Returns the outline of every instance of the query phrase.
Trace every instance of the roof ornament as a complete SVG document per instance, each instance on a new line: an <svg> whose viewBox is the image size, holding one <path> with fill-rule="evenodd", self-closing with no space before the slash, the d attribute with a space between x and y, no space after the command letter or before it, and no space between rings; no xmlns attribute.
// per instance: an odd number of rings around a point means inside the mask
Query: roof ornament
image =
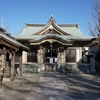
<svg viewBox="0 0 100 100"><path fill-rule="evenodd" d="M52 25L50 25L49 30L52 31L54 30L52 29L54 29Z"/></svg>
<svg viewBox="0 0 100 100"><path fill-rule="evenodd" d="M76 23L76 27L79 28L80 22L77 24Z"/></svg>
<svg viewBox="0 0 100 100"><path fill-rule="evenodd" d="M53 17L53 15L51 15L50 19L54 18Z"/></svg>
<svg viewBox="0 0 100 100"><path fill-rule="evenodd" d="M51 19L53 16L54 15L51 15Z"/></svg>

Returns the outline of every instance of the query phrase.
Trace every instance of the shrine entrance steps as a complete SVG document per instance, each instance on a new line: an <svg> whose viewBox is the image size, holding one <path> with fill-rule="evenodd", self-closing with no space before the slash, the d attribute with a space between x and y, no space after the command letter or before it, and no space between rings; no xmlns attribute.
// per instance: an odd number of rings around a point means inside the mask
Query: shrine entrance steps
<svg viewBox="0 0 100 100"><path fill-rule="evenodd" d="M22 69L22 73L25 74L32 74L42 72L58 72L65 73L66 74L64 65L65 67L65 65L50 64L45 64L31 63L26 63L28 64L23 64ZM66 72L68 73L75 74L79 74L83 73L86 74L90 74L89 68L87 66L83 65L74 64L70 66L72 66L72 68L68 71Z"/></svg>
<svg viewBox="0 0 100 100"><path fill-rule="evenodd" d="M57 64L44 64L30 63L26 63L28 64L23 64L22 69L22 73L26 74L30 74L37 73L45 71L55 72L57 70L56 67L57 69Z"/></svg>
<svg viewBox="0 0 100 100"><path fill-rule="evenodd" d="M25 74L31 74L38 73L38 64L34 63L30 64L23 64L22 69L22 73Z"/></svg>

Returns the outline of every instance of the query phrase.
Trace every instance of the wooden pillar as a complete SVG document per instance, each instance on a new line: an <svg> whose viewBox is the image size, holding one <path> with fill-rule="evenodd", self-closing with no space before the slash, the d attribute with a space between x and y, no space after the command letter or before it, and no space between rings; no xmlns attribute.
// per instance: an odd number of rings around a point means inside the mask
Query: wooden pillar
<svg viewBox="0 0 100 100"><path fill-rule="evenodd" d="M43 63L43 58L44 60L43 53L43 49L40 49L41 57L41 63Z"/></svg>
<svg viewBox="0 0 100 100"><path fill-rule="evenodd" d="M9 53L7 51L6 56L6 68L10 67L9 66Z"/></svg>
<svg viewBox="0 0 100 100"><path fill-rule="evenodd" d="M58 60L58 63L61 63L61 59L60 56L61 58L60 53L59 51L57 56Z"/></svg>
<svg viewBox="0 0 100 100"><path fill-rule="evenodd" d="M38 50L37 57L37 62L40 63L41 63L41 57L40 50Z"/></svg>
<svg viewBox="0 0 100 100"><path fill-rule="evenodd" d="M13 81L14 81L15 68L15 52L13 51L10 53L12 54L11 63L11 76L10 80Z"/></svg>
<svg viewBox="0 0 100 100"><path fill-rule="evenodd" d="M61 52L61 63L64 63L64 54L65 53Z"/></svg>
<svg viewBox="0 0 100 100"><path fill-rule="evenodd" d="M64 50L64 59L63 57L64 60L65 65L66 63L66 50Z"/></svg>
<svg viewBox="0 0 100 100"><path fill-rule="evenodd" d="M22 55L23 54L19 55L19 75L22 76Z"/></svg>

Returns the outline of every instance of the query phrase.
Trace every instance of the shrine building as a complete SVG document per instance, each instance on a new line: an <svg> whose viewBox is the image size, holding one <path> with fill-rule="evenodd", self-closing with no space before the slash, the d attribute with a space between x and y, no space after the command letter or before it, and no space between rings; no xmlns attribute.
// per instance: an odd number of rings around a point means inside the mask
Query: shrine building
<svg viewBox="0 0 100 100"><path fill-rule="evenodd" d="M61 68L61 66L68 64L72 65L74 69L74 65L79 65L83 64L82 58L83 56L83 47L88 44L92 43L93 37L83 35L82 32L81 32L78 24L57 24L53 17L52 16L46 24L26 24L23 30L19 35L15 36L16 40L17 40L23 44L23 45L28 47L29 49L30 47L30 51L23 51L22 56L22 64L30 64L34 63L38 64L39 71L44 70L49 70L51 66L52 67L59 71ZM54 66L55 66L57 67L55 68Z"/></svg>
<svg viewBox="0 0 100 100"><path fill-rule="evenodd" d="M18 61L19 67L19 74L21 77L22 73L22 53L23 51L27 51L30 49L19 42L13 37L8 33L7 32L4 28L0 27L0 86L1 84L1 79L2 81L1 77L9 77L11 81L13 81L15 76L15 69L16 61L15 59L17 58L19 62Z"/></svg>

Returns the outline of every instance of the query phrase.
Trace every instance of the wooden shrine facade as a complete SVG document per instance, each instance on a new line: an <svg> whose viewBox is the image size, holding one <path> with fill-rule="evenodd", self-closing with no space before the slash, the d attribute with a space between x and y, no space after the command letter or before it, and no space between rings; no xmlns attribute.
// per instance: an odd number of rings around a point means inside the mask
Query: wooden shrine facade
<svg viewBox="0 0 100 100"><path fill-rule="evenodd" d="M86 36L82 34L78 25L79 24L57 24L55 20L54 20L52 16L47 23L48 24L26 24L25 28L23 29L22 33L14 37L24 45L30 48L30 51L26 52L24 50L23 55L23 59L22 63L32 63L34 62L40 64L56 63L58 65L58 69L60 65L69 64L73 64L82 63L82 57L83 47L88 44L92 42L93 38L93 37Z"/></svg>
<svg viewBox="0 0 100 100"><path fill-rule="evenodd" d="M6 77L10 77L11 82L12 81L14 80L15 72L15 59L17 55L19 58L18 57L19 61L19 75L22 75L22 51L25 50L23 51L28 51L29 49L17 41L16 40L16 39L6 32L6 30L0 27L0 73L1 77L2 75Z"/></svg>

